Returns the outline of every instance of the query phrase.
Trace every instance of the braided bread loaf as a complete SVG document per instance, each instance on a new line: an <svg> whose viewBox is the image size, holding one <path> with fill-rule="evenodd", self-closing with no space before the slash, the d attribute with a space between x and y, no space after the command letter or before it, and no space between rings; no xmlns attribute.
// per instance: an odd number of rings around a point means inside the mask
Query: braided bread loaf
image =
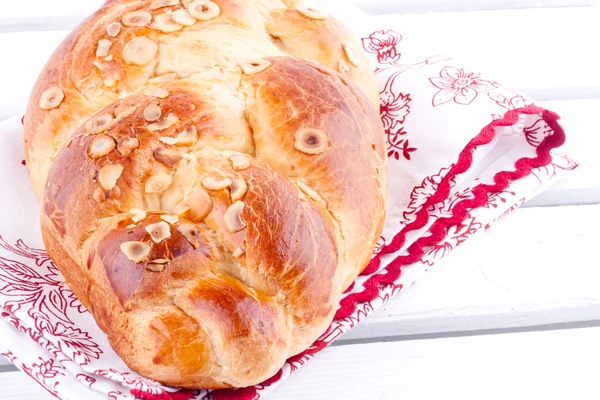
<svg viewBox="0 0 600 400"><path fill-rule="evenodd" d="M342 293L366 265L382 229L386 209L387 175L383 130L378 114L378 93L372 72L349 32L337 22L312 9L304 9L294 0L111 0L70 34L51 57L33 90L25 121L25 147L32 184L42 202L41 225L47 250L82 303L89 309L117 353L131 369L168 385L191 388L242 387L255 384L273 375L289 357L304 350L329 326Z"/></svg>

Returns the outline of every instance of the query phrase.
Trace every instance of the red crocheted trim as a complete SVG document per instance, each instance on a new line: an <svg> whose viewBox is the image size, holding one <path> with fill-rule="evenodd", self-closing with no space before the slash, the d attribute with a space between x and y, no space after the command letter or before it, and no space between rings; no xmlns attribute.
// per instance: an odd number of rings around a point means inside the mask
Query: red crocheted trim
<svg viewBox="0 0 600 400"><path fill-rule="evenodd" d="M472 165L474 152L478 147L488 144L494 139L497 127L512 126L517 122L520 114L540 114L544 120L553 130L554 134L545 138L536 150L537 155L533 158L521 158L515 164L515 172L503 171L496 174L493 185L480 184L473 189L474 198L462 201L455 206L451 217L437 219L430 229L431 235L420 238L408 248L408 254L394 259L385 269L386 273L374 275L365 282L363 291L350 294L341 301L335 319L347 318L354 312L356 305L375 299L378 295L380 286L392 284L401 276L401 267L418 261L424 253L424 247L436 244L444 238L449 228L459 224L466 219L470 210L485 205L488 199L488 194L504 190L512 181L529 175L532 169L548 165L551 161L550 150L560 146L566 141L564 131L557 121L561 118L557 114L537 106L532 105L507 112L504 117L489 124L475 138L470 141L460 154L457 162L439 184L437 192L429 198L417 215L416 219L399 232L371 261L361 275L371 275L381 268L381 257L398 251L404 243L407 233L423 228L429 220L429 206L448 199L451 189L451 182L458 175L467 171Z"/></svg>
<svg viewBox="0 0 600 400"><path fill-rule="evenodd" d="M183 390L171 393L159 394L157 395L148 393L138 389L131 389L130 392L133 396L142 400L189 400L194 396L194 392L190 390Z"/></svg>

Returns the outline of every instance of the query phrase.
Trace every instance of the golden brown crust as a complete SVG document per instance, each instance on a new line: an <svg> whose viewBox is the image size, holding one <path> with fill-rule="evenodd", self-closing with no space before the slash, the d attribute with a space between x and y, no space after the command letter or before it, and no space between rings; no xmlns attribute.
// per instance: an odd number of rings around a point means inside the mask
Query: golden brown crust
<svg viewBox="0 0 600 400"><path fill-rule="evenodd" d="M42 200L41 226L46 247L77 296L90 311L116 351L133 370L169 385L192 388L240 387L256 384L274 374L288 357L304 350L328 327L342 292L367 264L385 217L387 185L383 132L376 107L374 79L362 55L348 54L347 47L357 43L339 23L310 12L290 9L297 1L261 0L215 0L210 7L187 11L200 19L190 22L180 5L149 10L150 0L111 0L70 35L52 57L33 90L25 123L25 147L33 186ZM169 21L167 12L179 12L180 28Z"/></svg>

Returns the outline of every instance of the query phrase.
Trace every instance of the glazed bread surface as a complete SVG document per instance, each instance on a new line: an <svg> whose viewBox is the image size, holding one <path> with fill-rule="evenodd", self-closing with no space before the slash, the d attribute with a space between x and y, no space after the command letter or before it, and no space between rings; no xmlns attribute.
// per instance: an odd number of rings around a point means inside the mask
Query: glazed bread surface
<svg viewBox="0 0 600 400"><path fill-rule="evenodd" d="M378 93L373 74L357 43L346 28L328 16L293 1L267 0L110 0L69 35L51 57L34 87L25 119L25 149L32 185L42 204L41 219L43 237L48 252L81 302L89 309L117 354L136 372L171 386L190 388L246 387L271 377L289 357L305 350L329 326L343 292L369 262L386 214L387 170L383 130L378 111Z"/></svg>

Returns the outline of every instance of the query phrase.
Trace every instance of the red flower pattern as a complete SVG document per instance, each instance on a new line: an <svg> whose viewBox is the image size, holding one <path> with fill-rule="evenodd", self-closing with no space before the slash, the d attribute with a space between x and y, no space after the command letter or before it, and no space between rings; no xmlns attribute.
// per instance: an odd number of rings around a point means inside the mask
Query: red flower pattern
<svg viewBox="0 0 600 400"><path fill-rule="evenodd" d="M469 105L474 101L479 93L491 90L496 87L494 83L480 78L480 75L465 69L447 66L441 72L439 77L429 78L430 82L437 88L440 89L433 98L432 103L434 107L453 101L457 104L464 105Z"/></svg>
<svg viewBox="0 0 600 400"><path fill-rule="evenodd" d="M377 54L377 59L379 63L394 63L400 61L401 54L397 49L398 43L402 40L402 36L393 30L381 31L373 32L368 38L363 38L362 41L364 50L370 53Z"/></svg>
<svg viewBox="0 0 600 400"><path fill-rule="evenodd" d="M526 139L529 144L534 147L538 147L545 138L549 136L553 135L554 132L541 117L532 124L524 128L524 131Z"/></svg>

